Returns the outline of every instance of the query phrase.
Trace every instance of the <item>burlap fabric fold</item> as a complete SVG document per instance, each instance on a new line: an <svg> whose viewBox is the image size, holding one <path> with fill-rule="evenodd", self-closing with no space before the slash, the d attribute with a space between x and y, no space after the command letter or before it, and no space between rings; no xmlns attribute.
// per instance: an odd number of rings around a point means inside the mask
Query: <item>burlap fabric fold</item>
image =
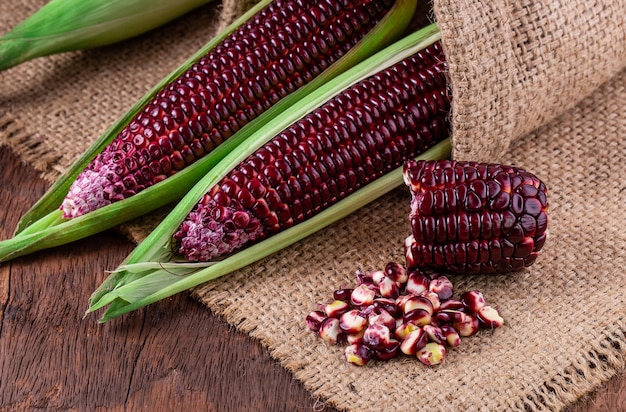
<svg viewBox="0 0 626 412"><path fill-rule="evenodd" d="M516 1L436 0L433 5L437 21L442 31L455 102L453 120L455 157L483 161L493 161L507 156L506 151L513 141L571 108L600 85L617 74L626 64L626 6L624 1L610 1L528 0Z"/></svg>
<svg viewBox="0 0 626 412"><path fill-rule="evenodd" d="M353 284L355 269L375 270L392 260L402 260L402 241L409 231L407 219L409 194L400 188L327 229L252 266L197 289L193 294L215 312L266 345L274 357L323 401L344 410L560 410L624 368L626 348L625 259L626 236L621 225L626 212L626 180L621 172L626 158L626 118L622 112L626 105L625 2L552 1L532 2L435 0L432 14L441 27L454 97L452 124L455 158L496 161L527 167L547 183L550 193L550 236L540 260L526 272L505 276L453 276L458 291L479 288L506 318L505 327L465 339L438 368L427 368L409 357L359 368L344 362L341 348L324 344L304 328L304 316L338 286ZM153 32L115 46L41 59L0 74L0 139L51 180L150 87L204 43L216 30L242 11L234 2L208 6ZM0 3L0 31L12 25L43 2L33 0L20 5Z"/></svg>

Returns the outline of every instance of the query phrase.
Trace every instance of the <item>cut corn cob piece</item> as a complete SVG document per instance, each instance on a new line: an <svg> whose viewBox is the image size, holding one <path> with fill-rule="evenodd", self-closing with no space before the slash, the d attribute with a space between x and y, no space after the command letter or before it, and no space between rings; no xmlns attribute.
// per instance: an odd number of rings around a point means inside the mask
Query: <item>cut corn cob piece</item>
<svg viewBox="0 0 626 412"><path fill-rule="evenodd" d="M0 261L4 261L38 250L70 242L112 227L180 199L194 184L232 150L294 103L328 81L400 37L408 25L416 6L416 0L396 0L388 13L367 33L351 33L362 38L345 54L345 49L340 52L343 56L311 81L277 102L216 147L209 153L189 166L132 196L72 219L63 218L59 206L80 173L118 136L136 119L143 128L150 115L145 109L170 84L176 85L177 78L195 81L185 76L205 56L227 43L241 27L248 25L273 4L270 0L264 0L239 19L223 33L210 42L148 93L124 116L100 137L48 191L20 221L14 238L0 242ZM378 10L387 1L381 0L363 0L364 10ZM185 115L191 120L183 130L174 130L184 137L186 130L199 123L198 114L194 112L194 116ZM327 11L326 6L318 8L324 12L310 14L318 20L327 21ZM364 21L350 23L352 28L363 27L366 21L372 22L373 18L362 17ZM220 121L219 126L228 126L236 118L236 114ZM140 162L149 154L149 150L139 150L140 156L132 161ZM190 97L187 105L181 104L179 108L191 109L195 100ZM195 145L193 138L190 144L185 143L181 154ZM338 34L332 21L326 28L333 31L333 37ZM275 99L274 92L270 91L266 98ZM279 31L280 42L288 39ZM317 4L334 4L329 1L321 0ZM226 57L230 59L231 51L225 49ZM134 177L136 184L137 178L143 178L142 170L138 170L141 176ZM339 10L339 5L352 4L346 1L336 5ZM282 1L276 5L293 4ZM270 44L261 42L259 48ZM298 74L292 73L290 79L294 79ZM153 173L148 166L145 172ZM222 109L231 104L221 104ZM163 109L158 103L155 109ZM354 44L346 40L343 44ZM164 156L161 161L167 163ZM160 136L152 136L159 140ZM140 137L145 138L144 132Z"/></svg>
<svg viewBox="0 0 626 412"><path fill-rule="evenodd" d="M453 161L411 162L405 164L404 179L412 194L410 218L413 235L406 241L407 263L408 270L427 267L461 273L503 273L522 270L534 263L547 238L548 215L547 187L539 178L523 169L506 165Z"/></svg>
<svg viewBox="0 0 626 412"><path fill-rule="evenodd" d="M35 58L58 53L96 47L114 43L143 33L178 17L203 4L208 3L212 0L181 0L177 1L159 0L52 0L0 38L0 70L4 70Z"/></svg>
<svg viewBox="0 0 626 412"><path fill-rule="evenodd" d="M431 45L440 39L436 25L431 25L407 37L317 89L274 121L267 124L251 137L245 146L239 146L205 176L147 238L137 246L120 267L112 273L92 295L88 313L109 306L101 320L105 321L241 268L283 248L333 223L366 204L388 192L402 183L402 167L389 171L343 199L320 211L311 217L225 258L216 262L186 263L171 259L171 238L197 203L237 165L245 160L275 136L316 109L348 87L381 71ZM445 139L418 157L428 159L444 158L450 154L450 141Z"/></svg>
<svg viewBox="0 0 626 412"><path fill-rule="evenodd" d="M347 89L282 132L237 166L205 195L183 223L174 238L179 245L176 252L189 261L207 261L216 259L299 223L333 204L447 137L449 102L445 75L446 63L438 42Z"/></svg>

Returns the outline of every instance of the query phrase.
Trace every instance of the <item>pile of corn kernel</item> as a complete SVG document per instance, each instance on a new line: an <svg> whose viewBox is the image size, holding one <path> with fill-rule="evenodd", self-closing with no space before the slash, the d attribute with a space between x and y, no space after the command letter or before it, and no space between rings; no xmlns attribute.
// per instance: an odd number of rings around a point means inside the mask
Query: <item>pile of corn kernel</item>
<svg viewBox="0 0 626 412"><path fill-rule="evenodd" d="M481 329L493 329L502 326L504 321L497 309L487 303L482 293L476 290L464 292L456 300L452 282L444 275L416 270L409 271L400 263L390 262L384 269L366 273L360 270L356 272L358 284L353 288L341 288L334 291L332 301L325 304L319 304L319 308L309 313L306 318L306 325L326 342L333 344L347 343L344 354L348 362L362 366L372 359L385 360L396 358L402 354L413 356L426 365L436 365L444 362L447 348L459 347L462 338L474 335Z"/></svg>

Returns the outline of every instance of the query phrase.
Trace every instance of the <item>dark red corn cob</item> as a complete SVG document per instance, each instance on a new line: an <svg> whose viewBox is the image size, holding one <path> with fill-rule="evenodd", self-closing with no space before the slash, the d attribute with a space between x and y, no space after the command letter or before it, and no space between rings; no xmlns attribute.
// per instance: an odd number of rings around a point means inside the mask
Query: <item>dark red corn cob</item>
<svg viewBox="0 0 626 412"><path fill-rule="evenodd" d="M352 86L283 131L237 166L205 195L183 223L173 239L178 253L191 261L206 261L230 253L299 223L344 198L358 189L427 149L448 135L447 117L450 103L444 73L446 66L441 46L437 43L408 58Z"/></svg>
<svg viewBox="0 0 626 412"><path fill-rule="evenodd" d="M276 0L243 25L174 81L162 89L154 98L89 165L74 183L61 207L66 218L75 217L128 197L172 175L203 156L282 98L310 81L355 45L385 14L393 4L393 0Z"/></svg>
<svg viewBox="0 0 626 412"><path fill-rule="evenodd" d="M407 265L409 269L427 267L462 273L501 273L521 270L534 262L543 246L547 236L548 212L547 191L545 184L532 174L520 168L502 165L452 161L408 161L404 168L404 179L412 194L410 218L412 233L406 243Z"/></svg>

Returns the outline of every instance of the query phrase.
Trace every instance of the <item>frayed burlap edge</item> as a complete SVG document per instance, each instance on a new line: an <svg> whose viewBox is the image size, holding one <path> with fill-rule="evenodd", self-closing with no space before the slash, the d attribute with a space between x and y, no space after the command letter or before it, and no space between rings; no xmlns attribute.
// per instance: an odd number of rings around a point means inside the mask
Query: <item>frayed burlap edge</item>
<svg viewBox="0 0 626 412"><path fill-rule="evenodd" d="M519 401L519 410L526 410L539 411L548 408L555 410L560 410L581 399L589 393L597 389L604 383L616 376L626 367L626 322L620 322L612 325L610 330L605 330L602 338L594 347L590 347L586 353L582 353L579 358L574 360L570 366L557 373L548 381L540 383L524 398Z"/></svg>

